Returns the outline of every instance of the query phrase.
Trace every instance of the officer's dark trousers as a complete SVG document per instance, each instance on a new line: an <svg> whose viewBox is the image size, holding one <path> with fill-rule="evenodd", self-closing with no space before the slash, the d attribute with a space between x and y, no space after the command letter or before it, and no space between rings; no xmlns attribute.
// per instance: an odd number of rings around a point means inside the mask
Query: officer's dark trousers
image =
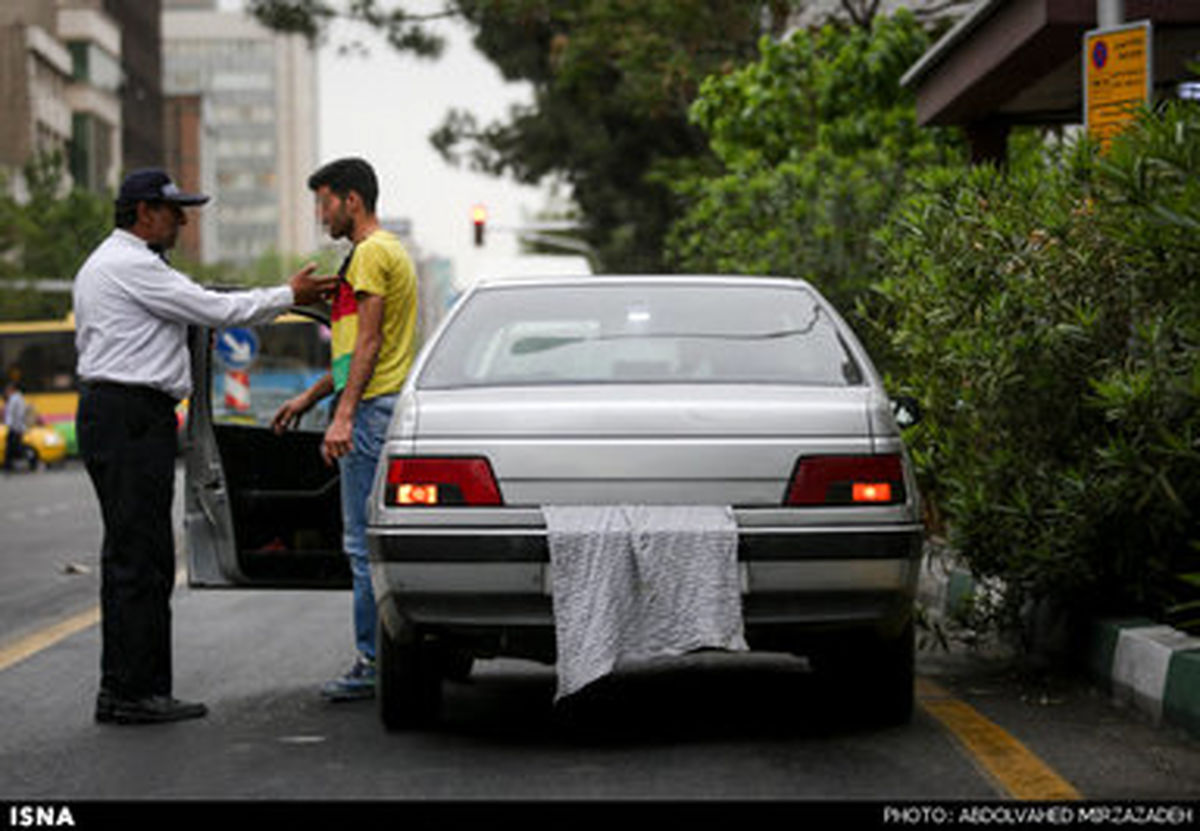
<svg viewBox="0 0 1200 831"><path fill-rule="evenodd" d="M99 500L104 527L101 557L101 601L102 623L101 688L123 699L172 694L170 595L174 584L175 562L171 516L176 445L174 399L150 388L101 383L83 385L77 417L77 435L81 454Z"/></svg>

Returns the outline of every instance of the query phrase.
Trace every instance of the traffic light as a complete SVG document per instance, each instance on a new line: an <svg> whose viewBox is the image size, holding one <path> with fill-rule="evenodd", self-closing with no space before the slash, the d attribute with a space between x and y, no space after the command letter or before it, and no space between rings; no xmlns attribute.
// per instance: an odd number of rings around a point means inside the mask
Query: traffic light
<svg viewBox="0 0 1200 831"><path fill-rule="evenodd" d="M485 226L486 222L487 214L485 206L478 204L472 208L471 216L474 232L474 243L476 247L482 247L484 243Z"/></svg>

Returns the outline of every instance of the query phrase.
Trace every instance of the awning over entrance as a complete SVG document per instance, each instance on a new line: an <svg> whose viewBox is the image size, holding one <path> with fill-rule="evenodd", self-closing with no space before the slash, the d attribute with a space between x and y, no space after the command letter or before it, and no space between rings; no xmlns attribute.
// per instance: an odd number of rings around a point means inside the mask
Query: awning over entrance
<svg viewBox="0 0 1200 831"><path fill-rule="evenodd" d="M1096 27L1096 0L982 0L908 71L900 82L915 91L918 122L923 125L959 125L966 128L976 159L1003 159L1008 129L1015 124L1078 124L1082 121L1081 44L1085 31ZM1187 62L1200 60L1200 0L1125 0L1125 21L1151 20L1154 25L1153 68L1156 96L1173 95L1178 84L1187 77Z"/></svg>

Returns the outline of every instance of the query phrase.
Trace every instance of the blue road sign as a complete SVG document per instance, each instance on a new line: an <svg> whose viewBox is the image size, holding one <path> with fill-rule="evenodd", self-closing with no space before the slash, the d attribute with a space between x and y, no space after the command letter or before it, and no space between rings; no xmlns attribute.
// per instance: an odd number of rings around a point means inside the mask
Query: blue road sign
<svg viewBox="0 0 1200 831"><path fill-rule="evenodd" d="M258 352L259 346L257 337L252 330L244 328L231 328L219 331L216 338L215 350L220 361L227 367L231 369L244 369L254 362Z"/></svg>

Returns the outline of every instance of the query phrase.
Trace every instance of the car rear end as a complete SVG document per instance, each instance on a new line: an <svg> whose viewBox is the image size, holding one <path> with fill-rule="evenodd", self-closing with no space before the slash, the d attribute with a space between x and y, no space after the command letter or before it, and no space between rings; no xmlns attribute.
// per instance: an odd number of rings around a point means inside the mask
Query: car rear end
<svg viewBox="0 0 1200 831"><path fill-rule="evenodd" d="M736 520L745 630L751 648L836 655L851 637L865 644L892 644L909 637L921 539L917 493L888 401L866 355L835 312L802 282L746 279L608 278L561 286L509 284L478 289L457 310L426 354L402 396L373 499L369 536L383 636L405 642L425 639L475 655L512 655L550 662L555 658L548 536L542 505L731 505Z"/></svg>

